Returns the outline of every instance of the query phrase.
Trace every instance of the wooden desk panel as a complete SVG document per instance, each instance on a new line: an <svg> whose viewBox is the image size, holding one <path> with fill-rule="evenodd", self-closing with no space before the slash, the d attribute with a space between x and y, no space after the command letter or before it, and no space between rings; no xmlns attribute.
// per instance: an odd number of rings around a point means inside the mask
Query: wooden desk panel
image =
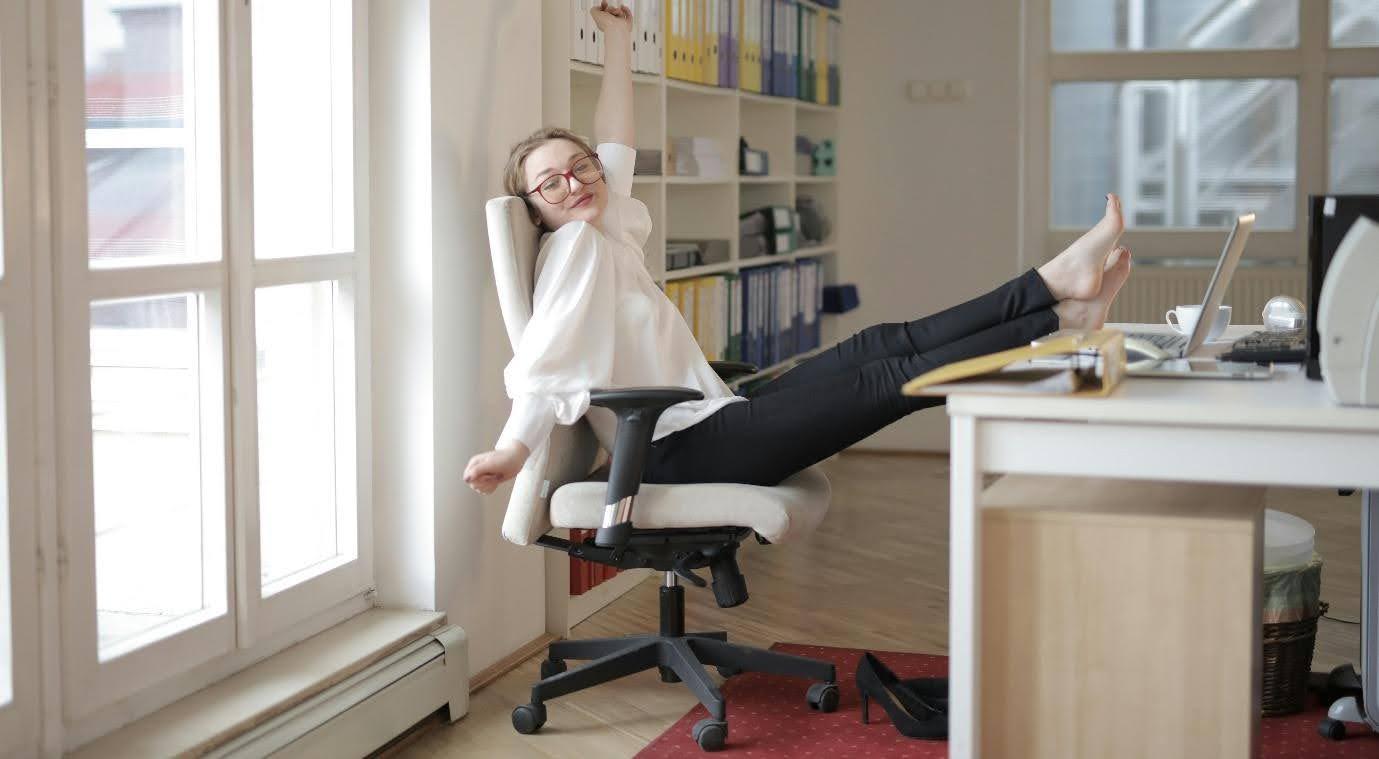
<svg viewBox="0 0 1379 759"><path fill-rule="evenodd" d="M1073 758L1246 757L1254 755L1259 721L1261 622L1259 613L1263 488L1020 475L1003 477L983 494L982 518L980 721L977 729L983 757Z"/></svg>

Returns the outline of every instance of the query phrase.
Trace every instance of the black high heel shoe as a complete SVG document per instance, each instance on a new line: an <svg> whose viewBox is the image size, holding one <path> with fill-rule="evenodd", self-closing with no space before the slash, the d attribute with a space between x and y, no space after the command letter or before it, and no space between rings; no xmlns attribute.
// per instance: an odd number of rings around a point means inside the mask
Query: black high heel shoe
<svg viewBox="0 0 1379 759"><path fill-rule="evenodd" d="M941 711L928 704L912 691L902 686L901 681L871 653L864 653L857 670L856 681L861 698L862 722L866 725L869 721L869 704L871 699L877 700L886 712L891 722L901 734L907 737L934 740L947 739L948 723L946 711Z"/></svg>
<svg viewBox="0 0 1379 759"><path fill-rule="evenodd" d="M947 713L948 709L948 678L917 678L900 680L899 687L919 699L927 706L936 711Z"/></svg>

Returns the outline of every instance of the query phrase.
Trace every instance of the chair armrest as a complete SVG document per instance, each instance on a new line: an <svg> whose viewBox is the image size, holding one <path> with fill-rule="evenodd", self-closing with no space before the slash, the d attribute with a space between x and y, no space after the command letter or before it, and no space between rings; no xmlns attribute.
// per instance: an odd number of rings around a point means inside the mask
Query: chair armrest
<svg viewBox="0 0 1379 759"><path fill-rule="evenodd" d="M751 363L731 361L709 361L710 365L723 381L730 381L738 377L753 374L759 371L759 367Z"/></svg>
<svg viewBox="0 0 1379 759"><path fill-rule="evenodd" d="M632 532L631 515L634 497L639 490L646 457L658 419L665 409L678 403L703 399L703 394L696 390L672 387L645 387L641 388L597 389L590 391L590 405L611 409L617 418L603 520L595 538L595 545L614 548L618 554L626 547Z"/></svg>

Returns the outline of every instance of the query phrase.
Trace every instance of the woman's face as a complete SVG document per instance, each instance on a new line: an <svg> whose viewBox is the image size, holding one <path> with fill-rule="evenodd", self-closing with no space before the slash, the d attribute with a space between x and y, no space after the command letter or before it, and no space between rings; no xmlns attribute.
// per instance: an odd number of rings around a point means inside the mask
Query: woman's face
<svg viewBox="0 0 1379 759"><path fill-rule="evenodd" d="M529 153L524 165L528 194L527 199L538 212L547 229L554 230L574 221L598 222L607 204L607 185L602 179L602 171L595 156L589 161L590 156L576 144L564 139L551 139ZM568 194L557 202L551 203L547 197L558 197L568 189ZM591 181L582 183L576 173ZM590 168L594 168L598 169L596 175Z"/></svg>

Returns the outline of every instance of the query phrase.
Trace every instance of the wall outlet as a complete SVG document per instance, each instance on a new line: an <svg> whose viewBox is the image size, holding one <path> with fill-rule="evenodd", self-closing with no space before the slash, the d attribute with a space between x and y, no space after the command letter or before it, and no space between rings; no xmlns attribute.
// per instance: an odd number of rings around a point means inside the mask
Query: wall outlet
<svg viewBox="0 0 1379 759"><path fill-rule="evenodd" d="M910 101L918 103L947 103L963 101L971 97L972 87L970 80L912 80L907 83L907 96Z"/></svg>

